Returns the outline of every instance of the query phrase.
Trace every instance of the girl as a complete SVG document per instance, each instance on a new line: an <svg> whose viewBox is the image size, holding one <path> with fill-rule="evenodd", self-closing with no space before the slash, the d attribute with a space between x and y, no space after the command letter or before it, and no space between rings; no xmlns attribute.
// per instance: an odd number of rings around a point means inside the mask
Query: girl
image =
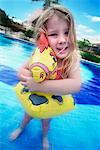
<svg viewBox="0 0 100 150"><path fill-rule="evenodd" d="M80 66L80 60L77 49L76 44L76 35L74 26L74 22L72 14L66 9L61 6L55 5L51 7L50 7L43 12L39 18L36 24L36 42L38 41L40 33L43 31L48 41L49 45L54 51L57 58L58 67L56 80L45 80L44 82L40 83L36 83L31 76L28 65L28 61L23 65L19 71L19 77L21 80L23 85L28 87L30 91L36 91L50 93L60 95L64 95L74 93L78 91L79 91L81 85ZM23 120L19 128L14 131L11 135L11 139L14 140L21 134L23 130L31 119L32 119L26 112ZM46 147L44 146L49 147L49 141L48 143L47 133L49 128L50 118L47 119L42 119L43 137L43 148Z"/></svg>

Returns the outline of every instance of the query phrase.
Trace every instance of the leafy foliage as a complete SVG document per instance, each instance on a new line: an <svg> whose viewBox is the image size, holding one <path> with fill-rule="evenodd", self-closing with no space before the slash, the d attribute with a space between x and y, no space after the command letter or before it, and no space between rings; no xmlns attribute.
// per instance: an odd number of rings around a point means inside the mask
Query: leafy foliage
<svg viewBox="0 0 100 150"><path fill-rule="evenodd" d="M44 10L45 9L52 5L53 4L59 4L59 0L31 0L34 1L44 1L43 8L44 6Z"/></svg>
<svg viewBox="0 0 100 150"><path fill-rule="evenodd" d="M81 51L81 55L83 59L84 59L98 63L100 63L100 57L92 54L93 53L85 52Z"/></svg>
<svg viewBox="0 0 100 150"><path fill-rule="evenodd" d="M21 31L23 31L21 32L25 31L25 27L24 29L23 25L19 24L18 22L14 22L13 19L10 19L7 14L6 14L4 10L0 9L0 25L3 25L1 26L12 28L10 29L16 32Z"/></svg>
<svg viewBox="0 0 100 150"><path fill-rule="evenodd" d="M33 31L29 29L30 30L25 31L24 34L26 36L30 38L33 38L33 34L34 32Z"/></svg>
<svg viewBox="0 0 100 150"><path fill-rule="evenodd" d="M11 27L11 21L8 16L7 14L6 16L5 10L4 12L1 8L0 11L0 25L7 27Z"/></svg>
<svg viewBox="0 0 100 150"><path fill-rule="evenodd" d="M89 40L85 39L82 41L78 41L78 45L80 49L82 49L90 47L92 45Z"/></svg>

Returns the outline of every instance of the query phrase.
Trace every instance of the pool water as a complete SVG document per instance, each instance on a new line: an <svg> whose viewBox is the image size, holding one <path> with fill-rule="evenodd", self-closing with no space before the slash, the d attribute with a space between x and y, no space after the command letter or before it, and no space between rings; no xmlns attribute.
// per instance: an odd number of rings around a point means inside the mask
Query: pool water
<svg viewBox="0 0 100 150"><path fill-rule="evenodd" d="M70 112L54 118L52 119L50 129L48 135L50 140L51 150L99 150L100 148L100 110L99 106L100 104L100 78L99 80L100 74L100 66L88 62L82 61L81 63L82 87L79 93L73 94L76 102L76 108ZM42 134L41 127L41 123L39 119L32 120L27 127L23 133L16 141L12 142L9 141L9 134L16 128L17 128L24 114L24 110L14 92L13 87L17 84L18 80L16 73L17 73L17 70L23 62L25 62L31 54L34 48L34 45L29 43L20 41L15 39L11 39L10 37L5 37L5 34L0 34L0 148L3 150L31 150L33 149L42 150L41 138Z"/></svg>

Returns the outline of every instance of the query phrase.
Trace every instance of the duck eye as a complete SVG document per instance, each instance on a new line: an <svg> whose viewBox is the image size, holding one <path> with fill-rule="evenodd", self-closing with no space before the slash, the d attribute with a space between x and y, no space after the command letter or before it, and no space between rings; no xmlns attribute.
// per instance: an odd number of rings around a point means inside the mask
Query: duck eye
<svg viewBox="0 0 100 150"><path fill-rule="evenodd" d="M56 57L53 56L53 57L54 62L58 62L57 61Z"/></svg>

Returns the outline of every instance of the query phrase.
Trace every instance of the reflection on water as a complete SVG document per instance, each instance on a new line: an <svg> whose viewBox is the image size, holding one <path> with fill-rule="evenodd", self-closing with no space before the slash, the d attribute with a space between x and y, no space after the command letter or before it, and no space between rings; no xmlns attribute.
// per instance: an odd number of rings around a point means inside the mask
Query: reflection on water
<svg viewBox="0 0 100 150"><path fill-rule="evenodd" d="M79 91L76 95L75 93L74 96L76 100L77 103L82 104L89 104L96 105L100 105L100 93L99 95L100 91L100 66L89 62L83 61L82 62L82 69L83 73L82 71L83 82L80 92Z"/></svg>
<svg viewBox="0 0 100 150"><path fill-rule="evenodd" d="M83 83L86 82L92 78L93 78L93 72L86 67L88 66L86 66L81 63L81 71L82 81Z"/></svg>

